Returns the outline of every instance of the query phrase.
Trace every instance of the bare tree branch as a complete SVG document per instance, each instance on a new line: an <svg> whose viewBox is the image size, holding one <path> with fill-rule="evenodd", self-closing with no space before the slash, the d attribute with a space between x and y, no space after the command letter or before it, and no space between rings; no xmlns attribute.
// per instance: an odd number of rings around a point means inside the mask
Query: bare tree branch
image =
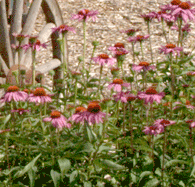
<svg viewBox="0 0 195 187"><path fill-rule="evenodd" d="M54 69L60 66L61 65L61 61L58 59L54 59L50 60L50 61L45 63L45 64L40 65L35 68L36 70L42 73L46 73L49 72L49 71Z"/></svg>
<svg viewBox="0 0 195 187"><path fill-rule="evenodd" d="M40 31L38 38L42 43L47 42L49 38L52 33L52 28L56 27L56 25L52 23L47 23L49 24L46 24L42 30L43 31Z"/></svg>
<svg viewBox="0 0 195 187"><path fill-rule="evenodd" d="M7 18L6 9L5 0L1 0L0 3L0 34L0 44L1 42L0 49L0 53L6 64L9 67L13 65L13 57L10 42L9 32L8 29Z"/></svg>

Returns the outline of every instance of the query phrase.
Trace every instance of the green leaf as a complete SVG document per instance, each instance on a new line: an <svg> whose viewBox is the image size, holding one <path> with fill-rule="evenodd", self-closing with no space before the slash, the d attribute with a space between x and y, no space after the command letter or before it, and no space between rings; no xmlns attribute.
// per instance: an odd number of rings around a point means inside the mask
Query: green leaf
<svg viewBox="0 0 195 187"><path fill-rule="evenodd" d="M194 164L193 168L191 172L190 177L193 176L194 178L195 174L195 164ZM195 163L195 156L193 156L193 162Z"/></svg>
<svg viewBox="0 0 195 187"><path fill-rule="evenodd" d="M179 184L180 185L183 187L185 187L185 185L183 181L180 181Z"/></svg>
<svg viewBox="0 0 195 187"><path fill-rule="evenodd" d="M159 180L156 178L155 178L151 180L146 183L144 187L154 187L158 185L159 184Z"/></svg>
<svg viewBox="0 0 195 187"><path fill-rule="evenodd" d="M102 161L103 165L111 169L116 170L124 170L125 168L125 167L114 162L109 160L102 160L101 163Z"/></svg>
<svg viewBox="0 0 195 187"><path fill-rule="evenodd" d="M88 142L83 145L83 150L80 152L85 152L90 153L95 151L94 147L93 146L90 142Z"/></svg>
<svg viewBox="0 0 195 187"><path fill-rule="evenodd" d="M31 167L33 168L28 171L28 175L30 180L30 187L34 187L35 183L35 178L36 174L35 176L37 168L35 167Z"/></svg>
<svg viewBox="0 0 195 187"><path fill-rule="evenodd" d="M104 183L101 181L97 181L97 187L105 187Z"/></svg>
<svg viewBox="0 0 195 187"><path fill-rule="evenodd" d="M170 161L169 161L165 164L165 168L173 166L179 164L185 164L188 162L181 160L175 159Z"/></svg>
<svg viewBox="0 0 195 187"><path fill-rule="evenodd" d="M99 125L99 136L101 137L102 136L103 128L103 124L101 122Z"/></svg>
<svg viewBox="0 0 195 187"><path fill-rule="evenodd" d="M54 183L54 185L55 187L59 187L60 181L60 175L61 177L60 173L57 172L53 170L52 171L51 169L50 174Z"/></svg>
<svg viewBox="0 0 195 187"><path fill-rule="evenodd" d="M8 176L9 174L16 170L19 170L21 168L18 166L11 168L11 170L7 169L2 172L3 174Z"/></svg>
<svg viewBox="0 0 195 187"><path fill-rule="evenodd" d="M78 171L76 170L72 172L70 176L70 183L71 183L75 180L78 175Z"/></svg>
<svg viewBox="0 0 195 187"><path fill-rule="evenodd" d="M145 171L141 173L139 182L145 177L152 174L152 172L150 171Z"/></svg>
<svg viewBox="0 0 195 187"><path fill-rule="evenodd" d="M131 173L131 178L133 183L136 183L137 182L137 178L135 174Z"/></svg>
<svg viewBox="0 0 195 187"><path fill-rule="evenodd" d="M138 146L137 149L143 151L152 152L152 147L151 149L148 145L148 147L142 146Z"/></svg>
<svg viewBox="0 0 195 187"><path fill-rule="evenodd" d="M108 146L105 146L105 144L102 144L99 148L98 153L103 152L101 151L105 151L116 150Z"/></svg>
<svg viewBox="0 0 195 187"><path fill-rule="evenodd" d="M90 181L86 182L84 182L84 187L92 187L92 185Z"/></svg>
<svg viewBox="0 0 195 187"><path fill-rule="evenodd" d="M27 172L31 169L32 169L32 168L38 159L41 155L41 153L36 157L28 164L21 170L17 172L17 173L13 176L17 178L18 176L18 178L21 177Z"/></svg>
<svg viewBox="0 0 195 187"><path fill-rule="evenodd" d="M88 126L86 127L88 136L90 142L95 142L93 141L97 140L97 136L96 135L93 131L90 126L86 125Z"/></svg>
<svg viewBox="0 0 195 187"><path fill-rule="evenodd" d="M58 159L58 163L62 174L63 177L64 175L71 167L71 163L68 159L64 158L65 159Z"/></svg>
<svg viewBox="0 0 195 187"><path fill-rule="evenodd" d="M11 117L11 114L7 115L3 120L3 123L5 126L10 119Z"/></svg>
<svg viewBox="0 0 195 187"><path fill-rule="evenodd" d="M95 82L100 80L97 78L92 78L87 82Z"/></svg>

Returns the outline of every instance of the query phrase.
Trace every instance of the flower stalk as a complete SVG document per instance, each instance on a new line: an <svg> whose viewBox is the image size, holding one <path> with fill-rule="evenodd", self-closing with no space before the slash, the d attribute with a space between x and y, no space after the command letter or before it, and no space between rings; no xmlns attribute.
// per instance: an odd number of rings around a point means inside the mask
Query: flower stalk
<svg viewBox="0 0 195 187"><path fill-rule="evenodd" d="M83 50L83 72L85 69L85 60L86 46L86 21L84 18L83 23L83 35L84 39Z"/></svg>
<svg viewBox="0 0 195 187"><path fill-rule="evenodd" d="M32 50L32 82L33 88L35 85L35 68L36 54L36 50Z"/></svg>
<svg viewBox="0 0 195 187"><path fill-rule="evenodd" d="M164 138L163 145L163 150L162 165L162 170L161 177L162 187L164 187L164 174L165 166L164 168L165 164L165 160L166 148L166 126L164 126L164 135L163 140Z"/></svg>
<svg viewBox="0 0 195 187"><path fill-rule="evenodd" d="M143 49L142 41L140 41L141 52L142 56L142 60L144 60L144 56Z"/></svg>
<svg viewBox="0 0 195 187"><path fill-rule="evenodd" d="M67 71L68 67L67 60L67 56L66 52L67 48L66 38L67 36L66 32L63 32L62 35L62 48L63 62L62 61L63 65L62 63L63 74L63 78L65 78L65 74Z"/></svg>
<svg viewBox="0 0 195 187"><path fill-rule="evenodd" d="M150 49L151 54L150 52L151 56L151 59L153 65L153 54L151 40L150 27L150 23L151 22L147 21L148 33L150 35L149 39Z"/></svg>
<svg viewBox="0 0 195 187"><path fill-rule="evenodd" d="M161 19L162 29L164 37L165 37L166 43L170 43L167 41L169 41L167 37L166 32L164 26L164 19Z"/></svg>
<svg viewBox="0 0 195 187"><path fill-rule="evenodd" d="M103 68L103 65L101 65L100 68L100 72L99 81L98 90L99 96L99 100L101 97L101 80Z"/></svg>
<svg viewBox="0 0 195 187"><path fill-rule="evenodd" d="M75 92L74 99L74 106L76 106L76 102L77 94L77 86L78 78L76 76L75 81L75 89L74 94Z"/></svg>
<svg viewBox="0 0 195 187"><path fill-rule="evenodd" d="M193 160L193 141L192 132L192 128L193 127L189 126L189 132L190 140L189 145L190 143L189 150L189 155L191 156L192 166L194 165Z"/></svg>
<svg viewBox="0 0 195 187"><path fill-rule="evenodd" d="M133 139L133 131L132 118L132 105L130 102L129 107L130 117L130 121L129 125L131 136L131 146L132 154L134 152Z"/></svg>

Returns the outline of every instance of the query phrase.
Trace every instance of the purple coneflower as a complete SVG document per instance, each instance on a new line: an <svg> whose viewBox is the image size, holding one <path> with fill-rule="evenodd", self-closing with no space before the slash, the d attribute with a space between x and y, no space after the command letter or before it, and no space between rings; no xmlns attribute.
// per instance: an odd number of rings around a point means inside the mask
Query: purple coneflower
<svg viewBox="0 0 195 187"><path fill-rule="evenodd" d="M10 130L11 129L7 129L3 130L0 130L0 134L2 134L6 132L9 132Z"/></svg>
<svg viewBox="0 0 195 187"><path fill-rule="evenodd" d="M165 20L166 21L174 21L174 16L173 16L170 14L169 14L165 12L167 11L163 10L161 11L160 11L156 13L155 14L155 18L159 21Z"/></svg>
<svg viewBox="0 0 195 187"><path fill-rule="evenodd" d="M75 109L75 113L77 113L86 111L88 110L84 107L80 106Z"/></svg>
<svg viewBox="0 0 195 187"><path fill-rule="evenodd" d="M190 128L194 128L195 126L195 121L193 120L187 120L186 123L190 125L189 126Z"/></svg>
<svg viewBox="0 0 195 187"><path fill-rule="evenodd" d="M138 94L138 98L140 99L144 99L146 104L149 103L153 103L155 101L158 103L160 103L161 99L165 96L164 92L159 93L153 88L149 88L144 92L139 92Z"/></svg>
<svg viewBox="0 0 195 187"><path fill-rule="evenodd" d="M144 130L143 131L145 134L150 135L155 135L156 137L156 135L164 132L164 128L163 125L155 125L151 126L146 126Z"/></svg>
<svg viewBox="0 0 195 187"><path fill-rule="evenodd" d="M177 55L180 56L180 52L183 50L182 47L176 47L176 45L170 43L170 44L165 45L167 46L161 46L160 51L160 53L168 54L171 53L175 56Z"/></svg>
<svg viewBox="0 0 195 187"><path fill-rule="evenodd" d="M134 100L138 97L133 94L127 94L127 101L130 102L134 101Z"/></svg>
<svg viewBox="0 0 195 187"><path fill-rule="evenodd" d="M149 38L151 36L149 35L144 35L146 36L140 35L138 35L134 37L129 37L128 40L130 42L135 42L133 43L140 42L141 42Z"/></svg>
<svg viewBox="0 0 195 187"><path fill-rule="evenodd" d="M24 112L25 113L29 112L29 110L22 108L17 108L19 109L11 110L12 113L15 112L19 113L21 116Z"/></svg>
<svg viewBox="0 0 195 187"><path fill-rule="evenodd" d="M107 117L106 116L106 113L100 112L101 108L98 102L93 102L95 101L88 103L88 107L86 111L81 110L81 112L78 112L72 115L69 119L70 121L74 121L76 123L80 123L84 125L85 121L86 122L90 125L94 124L103 123L103 118Z"/></svg>
<svg viewBox="0 0 195 187"><path fill-rule="evenodd" d="M172 125L176 123L175 121L163 119L159 119L155 121L154 124L155 125L163 125L164 127Z"/></svg>
<svg viewBox="0 0 195 187"><path fill-rule="evenodd" d="M188 100L187 99L185 105L184 105L180 102L178 101L173 103L177 106L173 107L173 111L174 110L183 106L187 107L186 108L194 110L195 108L192 104L191 106L191 102Z"/></svg>
<svg viewBox="0 0 195 187"><path fill-rule="evenodd" d="M190 24L186 24L181 28L182 32L186 32L189 33L191 31L190 26ZM178 26L175 25L170 28L173 30L177 30L178 31L179 30Z"/></svg>
<svg viewBox="0 0 195 187"><path fill-rule="evenodd" d="M124 44L122 43L116 43L113 48L112 46L107 49L111 51L114 53L115 57L117 57L121 55L124 55L130 52L128 51L124 48Z"/></svg>
<svg viewBox="0 0 195 187"><path fill-rule="evenodd" d="M28 94L32 94L33 92L33 90L30 90L26 88L22 90Z"/></svg>
<svg viewBox="0 0 195 187"><path fill-rule="evenodd" d="M80 21L84 20L85 22L88 21L89 18L91 17L94 22L97 20L97 16L95 16L99 13L98 12L97 10L93 11L89 11L88 9L84 9L80 11L79 10L78 14L73 14L71 18L72 19L78 19Z"/></svg>
<svg viewBox="0 0 195 187"><path fill-rule="evenodd" d="M30 102L34 102L38 104L38 103L42 103L43 105L43 103L52 102L52 101L51 97L48 96L45 91L44 88L36 88L33 93L29 95L28 101Z"/></svg>
<svg viewBox="0 0 195 187"><path fill-rule="evenodd" d="M67 122L67 119L60 113L62 112L56 111L52 111L50 115L50 117L47 117L42 120L45 122L51 122L54 127L60 129L60 130L64 127L71 129L69 128L71 128L71 124Z"/></svg>
<svg viewBox="0 0 195 187"><path fill-rule="evenodd" d="M117 94L113 95L114 98L117 103L120 99L122 101L120 102L127 103L127 94L130 92L118 92Z"/></svg>
<svg viewBox="0 0 195 187"><path fill-rule="evenodd" d="M149 22L152 21L153 17L154 19L156 15L154 12L151 12L147 14L142 14L141 17L143 18L145 22Z"/></svg>
<svg viewBox="0 0 195 187"><path fill-rule="evenodd" d="M117 76L119 73L120 68L119 70L119 68L111 67L110 69L111 73L113 76Z"/></svg>
<svg viewBox="0 0 195 187"><path fill-rule="evenodd" d="M5 94L1 100L0 101L2 102L6 102L17 101L15 102L22 101L26 101L27 97L28 99L28 94L23 91L19 91L19 88L16 86L9 86L7 89L7 90Z"/></svg>
<svg viewBox="0 0 195 187"><path fill-rule="evenodd" d="M155 67L154 65L151 65L147 62L140 62L139 65L137 65L133 64L132 66L132 70L139 72L142 71L140 70L147 71L153 69L154 71Z"/></svg>
<svg viewBox="0 0 195 187"><path fill-rule="evenodd" d="M162 9L160 10L166 11L173 10L178 7L181 2L180 0L172 0L171 3L171 4L164 5L160 7Z"/></svg>
<svg viewBox="0 0 195 187"><path fill-rule="evenodd" d="M105 64L112 65L110 66L114 65L115 61L116 63L116 59L114 58L108 58L110 57L106 54L101 54L97 57L94 57L92 58L95 62L100 64L102 66Z"/></svg>
<svg viewBox="0 0 195 187"><path fill-rule="evenodd" d="M22 42L25 38L29 37L29 35L19 34L16 33L12 33L12 35L18 40L16 41Z"/></svg>
<svg viewBox="0 0 195 187"><path fill-rule="evenodd" d="M126 92L118 92L117 94L113 95L114 98L116 102L120 100L121 100L121 102L125 103L130 102L136 99L136 96L132 94L131 95L129 91Z"/></svg>
<svg viewBox="0 0 195 187"><path fill-rule="evenodd" d="M73 27L69 27L69 26L62 24L64 25L57 26L59 27L52 28L52 32L54 32L58 31L60 33L65 33L69 31L70 31L76 34L76 32L74 28Z"/></svg>
<svg viewBox="0 0 195 187"><path fill-rule="evenodd" d="M186 75L190 76L194 76L195 74L195 72L194 72L190 71L192 72L187 72Z"/></svg>
<svg viewBox="0 0 195 187"><path fill-rule="evenodd" d="M126 30L122 30L119 32L124 33L125 33L129 36L133 36L138 30L139 32L139 29L130 29Z"/></svg>
<svg viewBox="0 0 195 187"><path fill-rule="evenodd" d="M186 108L194 110L195 108L192 104L191 106L191 102L188 100L186 100Z"/></svg>
<svg viewBox="0 0 195 187"><path fill-rule="evenodd" d="M131 86L130 85L130 83L123 83L125 82L121 79L114 79L113 82L108 85L108 89L112 89L113 87L113 90L117 92L121 92L122 90L122 86L125 87Z"/></svg>
<svg viewBox="0 0 195 187"><path fill-rule="evenodd" d="M35 51L40 51L40 47L46 48L47 46L47 44L45 43L41 43L40 40L37 39L37 37L30 37L29 39L29 43L24 45L23 46L23 50L24 48L26 52L29 48L31 48Z"/></svg>
<svg viewBox="0 0 195 187"><path fill-rule="evenodd" d="M192 4L189 2L181 2L179 5L172 10L174 12L170 13L174 16L175 16L175 20L177 20L177 18L182 18L185 23L187 23L188 20L193 20L195 23L195 16L194 18L195 10L195 9L191 9Z"/></svg>

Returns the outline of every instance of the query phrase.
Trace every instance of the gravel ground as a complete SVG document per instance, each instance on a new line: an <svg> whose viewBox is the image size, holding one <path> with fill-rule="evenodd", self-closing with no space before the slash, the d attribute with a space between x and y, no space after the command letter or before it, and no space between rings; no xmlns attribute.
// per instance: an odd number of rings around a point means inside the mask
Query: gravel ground
<svg viewBox="0 0 195 187"><path fill-rule="evenodd" d="M69 65L72 71L76 70L78 63L78 57L82 55L83 51L83 37L82 22L78 22L77 20L71 20L71 15L74 14L83 9L98 10L99 14L97 15L98 19L96 22L88 21L87 24L87 34L86 63L89 63L93 47L91 42L95 40L100 43L95 53L96 56L102 53L106 53L112 55L108 48L118 42L125 44L125 47L130 53L126 55L126 59L124 65L125 74L129 74L129 66L132 62L132 55L131 44L127 40L127 35L119 31L135 28L141 30L136 34L143 35L149 34L147 32L147 27L143 19L139 15L148 13L152 11L159 11L159 6L170 3L172 1L154 0L130 0L132 1L124 0L65 0L58 0L59 5L63 15L64 23L75 28L76 28L77 33L68 33L69 59ZM152 49L154 53L154 62L160 61L165 57L158 52L160 46L166 44L165 40L162 34L161 24L155 19L151 25L151 33ZM42 49L37 55L37 65L44 63L52 59L52 53L51 42L47 49ZM40 9L39 15L37 20L35 29L32 35L37 35L46 24L44 15L42 10ZM192 27L191 35L184 45L187 53L194 43L194 24L192 23L191 29ZM149 47L149 40L144 43L144 61L151 62ZM96 77L99 72L99 65L92 62L91 76ZM175 44L177 34L176 31L171 31L170 36L170 41ZM108 67L105 67L103 72L104 76L112 77ZM50 76L46 75L46 85L51 86L52 81ZM135 51L139 51L139 44L136 44ZM139 63L138 59L135 63Z"/></svg>
<svg viewBox="0 0 195 187"><path fill-rule="evenodd" d="M95 0L91 1L87 0L69 0L65 1L61 0L58 0L60 8L63 14L64 23L70 26L72 26L77 29L77 34L71 33L68 34L69 56L69 64L72 70L75 70L78 64L78 57L82 55L83 51L83 39L82 22L78 22L77 20L70 20L72 14L76 14L80 9L99 10L98 19L95 23L91 21L87 21L87 35L86 62L89 62L93 47L91 43L95 40L99 41L100 45L98 47L96 51L95 56L102 53L106 53L111 55L111 53L107 50L109 46L113 46L115 43L120 42L125 44L125 48L131 52L126 55L126 60L124 65L125 73L129 73L129 65L132 61L131 44L127 42L127 38L126 34L119 33L121 30L125 30L133 28L141 30L136 34L144 35L148 34L146 24L140 16L142 14L148 13L152 11L159 11L159 6L164 5L170 3L170 1L154 0L147 0L143 1L139 0L134 0L130 1L126 0ZM163 59L165 57L159 54L158 49L161 45L165 45L166 43L164 37L162 36L161 23L154 20L151 26L151 34L152 47L154 54L154 61L156 62ZM51 47L46 50L44 49L39 53L37 57L39 63L43 63L47 61L52 58ZM45 24L44 17L41 9L40 14L36 24L35 33L40 31ZM151 62L150 54L149 49L149 41L146 41L144 47L145 61ZM185 48L189 48L194 41L193 32L194 32L192 28L192 36L190 36L188 41L185 44ZM95 65L93 62L94 65L91 71L91 75L94 76L99 72L99 65ZM176 31L171 31L170 35L171 37L171 42L174 43ZM104 76L111 76L108 66L104 70ZM136 51L140 50L138 43L136 46ZM51 83L48 78L47 83ZM191 27L194 28L193 22Z"/></svg>

